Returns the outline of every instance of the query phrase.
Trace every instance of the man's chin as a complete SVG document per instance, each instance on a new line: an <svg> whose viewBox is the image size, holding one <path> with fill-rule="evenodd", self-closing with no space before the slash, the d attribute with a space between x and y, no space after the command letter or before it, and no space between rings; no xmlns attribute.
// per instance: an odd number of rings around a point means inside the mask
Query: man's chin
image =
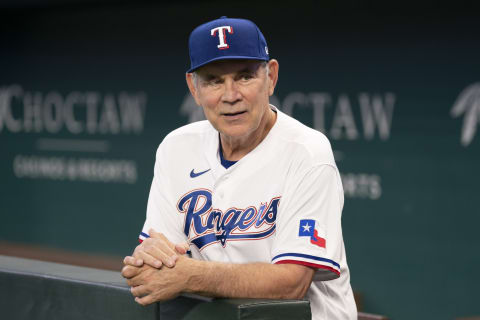
<svg viewBox="0 0 480 320"><path fill-rule="evenodd" d="M249 133L249 131L245 126L241 125L237 125L233 124L234 125L229 125L225 126L223 130L220 131L222 135L222 136L227 137L233 139L241 139L247 137Z"/></svg>

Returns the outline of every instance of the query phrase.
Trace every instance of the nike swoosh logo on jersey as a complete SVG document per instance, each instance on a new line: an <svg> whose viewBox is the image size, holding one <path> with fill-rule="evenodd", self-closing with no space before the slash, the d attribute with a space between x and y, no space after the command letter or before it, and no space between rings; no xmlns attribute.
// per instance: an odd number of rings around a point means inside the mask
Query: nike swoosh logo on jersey
<svg viewBox="0 0 480 320"><path fill-rule="evenodd" d="M211 170L209 169L208 169L204 171L196 173L195 174L194 169L192 169L192 171L190 173L190 177L193 178L197 177L209 171Z"/></svg>

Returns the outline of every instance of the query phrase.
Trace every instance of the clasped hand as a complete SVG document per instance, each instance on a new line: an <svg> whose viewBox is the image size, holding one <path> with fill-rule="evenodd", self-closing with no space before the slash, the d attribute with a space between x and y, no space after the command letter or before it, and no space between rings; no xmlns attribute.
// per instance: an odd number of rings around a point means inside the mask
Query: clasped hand
<svg viewBox="0 0 480 320"><path fill-rule="evenodd" d="M186 289L186 284L189 259L185 255L188 249L188 244L174 244L167 239L163 234L150 229L149 233L150 237L144 240L141 244L136 247L132 256L125 257L123 261L124 265L121 272L122 276L127 279L127 283L131 288L131 292L135 297L135 301L142 305L147 305L154 302L167 300L175 297Z"/></svg>

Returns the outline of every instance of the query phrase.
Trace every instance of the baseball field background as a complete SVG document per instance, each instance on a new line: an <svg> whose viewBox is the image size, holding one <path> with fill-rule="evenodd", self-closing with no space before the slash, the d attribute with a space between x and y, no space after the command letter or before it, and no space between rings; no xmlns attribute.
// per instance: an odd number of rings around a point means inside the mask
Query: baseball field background
<svg viewBox="0 0 480 320"><path fill-rule="evenodd" d="M56 248L74 253L88 253L121 257L132 252L143 223L157 146L168 132L182 125L203 119L202 112L188 95L184 74L189 65L187 36L196 25L223 15L247 18L256 22L266 37L271 57L280 62L280 78L272 103L304 123L325 133L330 138L345 190L343 232L354 290L361 293L366 311L388 315L392 319L452 319L480 314L478 287L480 261L478 231L480 220L480 14L470 1L441 4L432 1L385 4L380 1L309 2L295 0L295 5L248 1L240 3L179 1L163 4L147 1L37 1L5 1L0 7L0 242Z"/></svg>

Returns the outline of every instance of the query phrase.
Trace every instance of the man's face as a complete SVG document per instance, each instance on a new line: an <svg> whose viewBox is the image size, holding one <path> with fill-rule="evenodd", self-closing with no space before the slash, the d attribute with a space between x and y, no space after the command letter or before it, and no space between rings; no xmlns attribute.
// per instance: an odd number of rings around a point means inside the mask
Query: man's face
<svg viewBox="0 0 480 320"><path fill-rule="evenodd" d="M206 117L215 128L225 137L236 139L249 139L260 133L266 124L269 107L269 96L273 94L278 74L278 63L274 60L269 61L269 72L268 76L262 61L250 60L220 60L206 65L197 70L196 85L191 74L187 74L187 83L198 105L202 106Z"/></svg>

